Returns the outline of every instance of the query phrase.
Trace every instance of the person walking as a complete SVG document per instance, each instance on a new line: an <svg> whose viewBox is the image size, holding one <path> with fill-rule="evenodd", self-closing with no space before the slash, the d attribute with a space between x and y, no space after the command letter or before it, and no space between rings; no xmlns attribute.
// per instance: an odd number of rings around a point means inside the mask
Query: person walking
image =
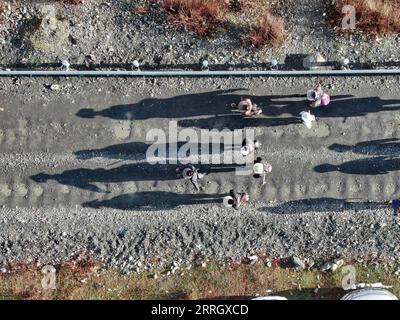
<svg viewBox="0 0 400 320"><path fill-rule="evenodd" d="M236 192L232 189L233 190L230 190L229 196L225 197L223 203L225 207L229 208L233 208L237 210L241 205L247 203L249 200L249 195L245 192Z"/></svg>
<svg viewBox="0 0 400 320"><path fill-rule="evenodd" d="M247 156L253 153L258 149L261 147L261 143L259 141L255 140L251 140L246 138L242 142L242 146L240 150L242 156Z"/></svg>
<svg viewBox="0 0 400 320"><path fill-rule="evenodd" d="M241 100L237 106L235 103L231 104L231 108L236 109L240 112L243 117L250 117L261 114L262 113L262 109L260 108L255 104L254 104L249 98Z"/></svg>
<svg viewBox="0 0 400 320"><path fill-rule="evenodd" d="M199 191L203 189L200 185L199 181L207 174L205 173L201 173L198 168L197 168L190 164L183 166L176 169L177 176L178 178L182 178L186 180L190 180L193 185L197 191Z"/></svg>
<svg viewBox="0 0 400 320"><path fill-rule="evenodd" d="M303 111L299 114L301 118L301 120L305 126L309 129L311 129L313 124L313 121L316 121L316 119L315 115L312 115L310 111Z"/></svg>
<svg viewBox="0 0 400 320"><path fill-rule="evenodd" d="M262 185L265 185L266 181L266 174L272 172L272 165L265 161L263 161L261 157L259 157L254 161L253 170L253 177L258 179L262 177L263 178L263 182Z"/></svg>
<svg viewBox="0 0 400 320"><path fill-rule="evenodd" d="M317 86L313 89L307 91L307 100L310 101L310 107L315 108L322 106L327 106L330 102L330 96L325 92L324 91L320 82L318 82Z"/></svg>

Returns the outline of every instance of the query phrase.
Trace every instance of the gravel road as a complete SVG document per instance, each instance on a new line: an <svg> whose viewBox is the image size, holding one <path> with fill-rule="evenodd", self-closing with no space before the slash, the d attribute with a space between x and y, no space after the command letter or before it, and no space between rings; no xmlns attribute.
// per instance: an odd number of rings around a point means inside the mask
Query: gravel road
<svg viewBox="0 0 400 320"><path fill-rule="evenodd" d="M258 253L266 253L272 256L285 256L295 255L316 261L336 257L344 257L354 259L371 259L394 262L399 258L399 227L386 209L379 209L377 204L364 203L355 205L345 204L338 200L327 200L300 204L260 204L250 206L234 212L224 209L217 205L202 205L180 206L175 209L169 209L124 211L111 209L100 210L62 207L57 208L3 209L0 214L1 228L1 249L3 262L18 258L24 261L37 261L41 263L56 263L79 252L89 252L106 262L108 266L118 266L128 270L133 270L156 258L163 257L168 261L189 262L196 256L221 259L230 258L241 258Z"/></svg>
<svg viewBox="0 0 400 320"><path fill-rule="evenodd" d="M321 79L332 95L334 102L325 110L316 110L317 125L311 130L289 121L307 107L303 98L298 96L312 86L317 79L297 78L215 79L0 79L0 145L0 265L15 260L54 263L80 252L89 252L109 265L131 270L158 257L187 261L198 255L214 258L239 258L255 253L265 253L272 256L296 255L304 258L323 259L342 257L396 261L399 257L399 226L387 203L399 194L399 115L400 102L397 91L399 79L395 77L378 78L339 78ZM272 164L273 170L264 186L251 176L238 176L234 174L235 165L204 165L210 172L204 182L205 190L197 194L186 181L176 179L173 164L151 166L144 160L147 148L146 133L151 129L168 129L170 121L176 121L180 130L191 128L198 132L202 129L251 128L263 145L260 155ZM243 97L247 95L264 108L264 114L256 119L242 119L232 114L227 106ZM236 212L222 208L221 199L232 188L247 190L251 198L250 204ZM52 84L58 84L58 89L49 89Z"/></svg>

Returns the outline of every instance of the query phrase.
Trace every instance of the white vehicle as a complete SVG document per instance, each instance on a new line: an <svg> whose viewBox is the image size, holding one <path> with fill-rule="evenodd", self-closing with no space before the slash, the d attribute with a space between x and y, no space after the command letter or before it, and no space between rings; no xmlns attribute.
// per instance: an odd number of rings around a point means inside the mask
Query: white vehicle
<svg viewBox="0 0 400 320"><path fill-rule="evenodd" d="M387 290L379 288L364 288L366 289L361 289L350 292L341 298L341 300L398 300L398 298L393 294Z"/></svg>
<svg viewBox="0 0 400 320"><path fill-rule="evenodd" d="M381 288L362 288L364 289L359 289L351 291L341 298L341 300L400 300L396 296L389 291L385 289ZM262 296L251 299L254 300L288 300L287 298L279 296Z"/></svg>
<svg viewBox="0 0 400 320"><path fill-rule="evenodd" d="M279 296L263 296L261 297L257 297L250 300L288 300L287 298Z"/></svg>

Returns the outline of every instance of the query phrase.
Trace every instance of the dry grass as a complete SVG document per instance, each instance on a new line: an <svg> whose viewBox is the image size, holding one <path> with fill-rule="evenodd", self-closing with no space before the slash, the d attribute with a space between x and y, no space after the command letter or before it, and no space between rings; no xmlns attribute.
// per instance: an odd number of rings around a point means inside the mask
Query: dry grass
<svg viewBox="0 0 400 320"><path fill-rule="evenodd" d="M154 273L147 272L139 274L124 275L115 270L99 271L97 264L82 262L77 264L69 263L57 267L57 290L42 290L40 284L43 276L36 266L22 267L10 274L0 275L0 298L29 299L206 299L244 296L253 297L257 294L266 295L268 290L272 290L273 294L283 295L290 299L338 299L345 293L340 288L342 275L340 271L333 273L322 273L314 271L295 271L276 267L268 268L262 262L254 265L240 264L222 265L218 263L210 263L204 268L199 266L189 269L178 270L173 276L163 276L164 270L160 268L156 273L159 277L154 277ZM379 282L393 286L393 291L396 295L400 295L400 278L394 275L392 269L358 266L357 271L357 281L370 283Z"/></svg>
<svg viewBox="0 0 400 320"><path fill-rule="evenodd" d="M224 0L215 0L211 1L197 0L158 0L158 4L168 12L167 21L172 24L178 27L184 26L200 35L209 35L219 26L223 23L226 15L229 10L229 4Z"/></svg>
<svg viewBox="0 0 400 320"><path fill-rule="evenodd" d="M232 1L220 0L207 1L201 0L156 0L160 7L167 11L167 21L172 24L178 27L184 27L202 36L210 36L219 27L224 25L235 24L242 30L242 34L238 36L243 39L247 46L249 44L254 48L258 49L264 46L268 46L275 47L281 45L286 38L285 25L284 19L273 15L270 11L268 2L264 0L230 0ZM258 21L252 24L251 21Z"/></svg>
<svg viewBox="0 0 400 320"><path fill-rule="evenodd" d="M140 5L136 6L133 10L135 12L140 15L145 15L149 13L149 9L148 6L144 5Z"/></svg>
<svg viewBox="0 0 400 320"><path fill-rule="evenodd" d="M356 32L360 32L375 35L379 34L383 35L396 33L400 33L400 0L337 0L335 6L334 21L335 25L341 28L341 22L343 17L342 8L346 5L352 5L356 10Z"/></svg>
<svg viewBox="0 0 400 320"><path fill-rule="evenodd" d="M245 40L253 47L257 49L262 47L268 45L272 47L276 47L282 45L286 37L285 26L285 22L283 18L277 17L273 15L268 11L259 19L258 23L251 25L250 28L249 34L245 36Z"/></svg>
<svg viewBox="0 0 400 320"><path fill-rule="evenodd" d="M4 23L4 19L3 15L5 11L5 6L3 2L0 2L0 25Z"/></svg>
<svg viewBox="0 0 400 320"><path fill-rule="evenodd" d="M57 274L57 285L61 290L42 290L41 281L44 276L41 272L41 269L35 264L23 264L19 263L13 264L9 267L9 273L0 276L0 300L5 298L37 300L40 299L54 299L71 296L75 290L75 288L82 279L95 274L100 267L100 264L93 261L84 255L80 255L55 267ZM59 294L62 292L61 296Z"/></svg>

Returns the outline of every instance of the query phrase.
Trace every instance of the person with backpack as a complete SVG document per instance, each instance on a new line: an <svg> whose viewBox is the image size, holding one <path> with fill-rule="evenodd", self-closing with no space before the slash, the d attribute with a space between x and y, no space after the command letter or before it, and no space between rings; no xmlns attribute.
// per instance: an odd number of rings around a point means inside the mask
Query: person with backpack
<svg viewBox="0 0 400 320"><path fill-rule="evenodd" d="M240 101L239 104L232 103L231 106L232 109L236 109L240 112L243 117L250 117L261 114L262 113L262 109L260 108L255 104L248 98L247 98Z"/></svg>
<svg viewBox="0 0 400 320"><path fill-rule="evenodd" d="M199 191L203 189L200 185L199 181L207 174L205 173L201 173L198 168L197 168L190 164L176 168L176 173L178 178L182 178L186 180L190 180L193 185L197 191Z"/></svg>
<svg viewBox="0 0 400 320"><path fill-rule="evenodd" d="M307 100L310 101L310 107L315 108L322 106L326 106L329 105L330 101L330 96L325 92L324 91L322 87L322 84L319 82L315 88L307 91Z"/></svg>

